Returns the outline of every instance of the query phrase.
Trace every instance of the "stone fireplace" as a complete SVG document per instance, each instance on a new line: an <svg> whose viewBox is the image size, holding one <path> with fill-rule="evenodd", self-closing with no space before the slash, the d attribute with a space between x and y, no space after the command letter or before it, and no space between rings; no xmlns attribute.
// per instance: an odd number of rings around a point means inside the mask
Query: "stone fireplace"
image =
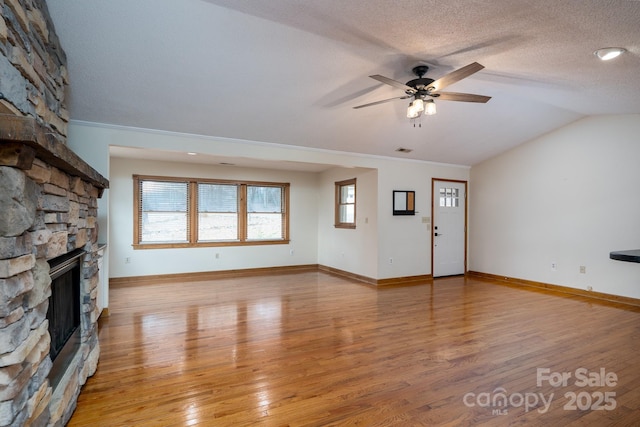
<svg viewBox="0 0 640 427"><path fill-rule="evenodd" d="M99 290L99 255L97 217L97 202L109 182L66 146L68 114L63 100L67 83L66 58L56 36L44 0L0 0L0 370L0 426L61 426L66 424L74 410L81 387L96 370L100 351L97 324L99 313L96 301ZM63 279L78 282L63 297L52 291L52 281L59 277L55 266L68 258L76 259L74 277ZM49 329L51 316L56 316L48 309L58 310L77 309L75 327L68 328L69 319L56 319L64 334L70 334L72 342L68 345Z"/></svg>

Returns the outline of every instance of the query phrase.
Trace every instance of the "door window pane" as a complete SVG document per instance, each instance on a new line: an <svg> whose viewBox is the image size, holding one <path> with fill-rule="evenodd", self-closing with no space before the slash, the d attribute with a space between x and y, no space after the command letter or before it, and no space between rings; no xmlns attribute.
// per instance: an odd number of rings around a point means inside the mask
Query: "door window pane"
<svg viewBox="0 0 640 427"><path fill-rule="evenodd" d="M439 188L439 207L460 207L460 200L459 202L460 196L459 189L455 188Z"/></svg>

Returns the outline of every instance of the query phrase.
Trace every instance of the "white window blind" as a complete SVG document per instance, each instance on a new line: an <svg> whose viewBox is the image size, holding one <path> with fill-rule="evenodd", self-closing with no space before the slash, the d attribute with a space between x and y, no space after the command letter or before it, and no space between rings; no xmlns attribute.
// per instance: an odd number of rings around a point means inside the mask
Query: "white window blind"
<svg viewBox="0 0 640 427"><path fill-rule="evenodd" d="M198 241L213 241L238 240L238 185L233 185L214 184L204 183L198 183Z"/></svg>
<svg viewBox="0 0 640 427"><path fill-rule="evenodd" d="M140 212L141 243L154 242L187 242L189 234L188 219L188 211L189 199L188 184L184 182L169 182L140 180Z"/></svg>

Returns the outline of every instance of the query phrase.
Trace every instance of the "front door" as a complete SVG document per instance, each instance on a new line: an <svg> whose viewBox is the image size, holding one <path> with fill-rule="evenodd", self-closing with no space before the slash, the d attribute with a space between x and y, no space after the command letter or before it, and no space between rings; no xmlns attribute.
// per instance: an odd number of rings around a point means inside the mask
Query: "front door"
<svg viewBox="0 0 640 427"><path fill-rule="evenodd" d="M433 248L432 267L433 277L439 277L464 274L466 270L466 192L467 182L463 181L438 180L434 179L432 196L433 216L433 232L432 236Z"/></svg>

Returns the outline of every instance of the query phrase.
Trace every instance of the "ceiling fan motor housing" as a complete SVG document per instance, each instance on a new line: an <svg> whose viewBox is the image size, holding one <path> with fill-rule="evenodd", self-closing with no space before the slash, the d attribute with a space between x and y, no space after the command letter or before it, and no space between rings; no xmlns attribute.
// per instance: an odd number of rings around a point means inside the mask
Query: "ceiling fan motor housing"
<svg viewBox="0 0 640 427"><path fill-rule="evenodd" d="M434 81L433 79L423 77L429 69L429 67L425 65L420 65L413 68L412 72L419 78L408 81L405 85L415 89L415 91L404 91L409 95L416 96L414 97L423 99L427 96L430 96L428 89L429 87Z"/></svg>
<svg viewBox="0 0 640 427"><path fill-rule="evenodd" d="M415 95L416 97L433 96L429 92L431 91L427 90L434 81L435 80L428 78L418 78L407 82L405 85L416 89L412 91L408 90L404 92L410 95Z"/></svg>

